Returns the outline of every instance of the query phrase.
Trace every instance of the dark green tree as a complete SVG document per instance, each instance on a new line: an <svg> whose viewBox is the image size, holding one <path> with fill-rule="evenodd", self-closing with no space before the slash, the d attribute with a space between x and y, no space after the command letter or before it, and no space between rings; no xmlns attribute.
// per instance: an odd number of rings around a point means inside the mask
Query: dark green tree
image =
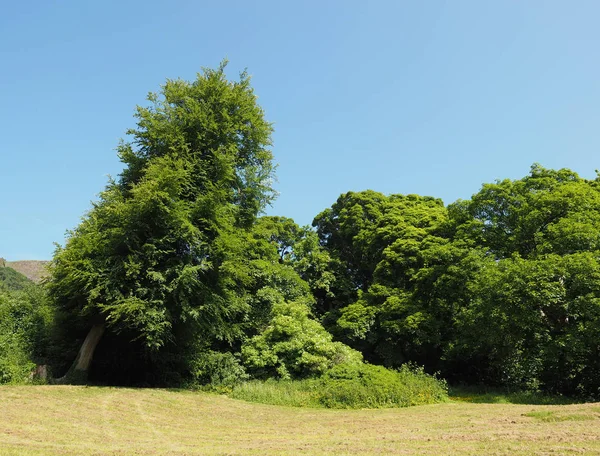
<svg viewBox="0 0 600 456"><path fill-rule="evenodd" d="M316 228L321 244L331 258L330 271L335 275L335 281L330 288L331 296L323 302L323 306L319 311L324 314L326 320L335 320L338 310L356 301L360 292L366 292L372 284L375 271L382 257L384 250L396 241L414 230L428 232L439 227L446 217L446 212L441 200L417 195L392 195L388 196L369 190L362 192L349 192L340 196L331 208L325 210L316 217L313 224Z"/></svg>
<svg viewBox="0 0 600 456"><path fill-rule="evenodd" d="M235 231L250 228L258 214L275 196L271 186L274 168L270 149L272 129L257 102L247 74L243 73L237 82L227 80L223 63L217 70L205 69L194 81L168 80L159 94L149 94L150 107L137 107L137 128L128 131L132 141L119 144L118 153L126 167L117 181L111 181L78 227L70 233L64 247L58 247L53 258L48 289L57 310L57 337L63 350L58 356L63 362L73 355L74 341L85 339L68 376L86 376L96 347L106 330L113 364L119 366L119 353L150 363L156 362L157 353L175 351L181 357L187 347L206 344L215 339L228 341L239 337L240 326L230 324L248 311L247 303L237 299L228 299L227 244ZM178 360L172 352L163 359Z"/></svg>
<svg viewBox="0 0 600 456"><path fill-rule="evenodd" d="M340 339L361 350L368 360L397 366L408 361L415 361L436 369L445 344L450 336L455 309L464 303L461 293L464 283L459 262L469 271L471 257L468 249L460 243L454 244L448 238L448 215L441 200L415 195L384 195L371 191L343 194L332 207L322 212L314 221L323 247L331 257L330 272L335 278L330 289L330 295L318 309L323 314L326 325Z"/></svg>

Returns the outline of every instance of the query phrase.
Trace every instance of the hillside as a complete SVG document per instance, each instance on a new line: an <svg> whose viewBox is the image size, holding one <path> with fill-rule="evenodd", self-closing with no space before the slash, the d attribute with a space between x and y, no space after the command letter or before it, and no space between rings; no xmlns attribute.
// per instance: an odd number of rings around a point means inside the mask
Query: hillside
<svg viewBox="0 0 600 456"><path fill-rule="evenodd" d="M31 260L15 261L7 261L0 257L0 267L5 266L9 267L20 273L29 279L37 283L38 283L45 277L46 273L45 267L50 262L46 261Z"/></svg>
<svg viewBox="0 0 600 456"><path fill-rule="evenodd" d="M3 266L4 263L0 262L0 283L4 285L8 290L15 291L26 289L28 285L32 284L31 280L24 275L12 268L7 266Z"/></svg>

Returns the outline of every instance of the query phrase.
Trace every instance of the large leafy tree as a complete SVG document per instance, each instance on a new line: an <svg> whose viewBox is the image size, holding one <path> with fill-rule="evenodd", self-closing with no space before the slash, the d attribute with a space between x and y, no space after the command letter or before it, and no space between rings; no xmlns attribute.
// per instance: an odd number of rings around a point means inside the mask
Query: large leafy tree
<svg viewBox="0 0 600 456"><path fill-rule="evenodd" d="M470 281L470 303L458 316L454 344L448 356L462 361L475 379L497 383L542 388L556 392L598 397L598 345L596 341L600 320L599 270L600 266L600 196L598 180L585 180L569 169L551 170L534 164L529 175L519 180L505 180L486 185L468 201L460 201L449 207L455 237L482 249L488 258L486 265Z"/></svg>
<svg viewBox="0 0 600 456"><path fill-rule="evenodd" d="M525 259L551 253L562 255L600 249L600 193L597 181L585 180L569 169L551 170L536 164L532 166L530 174L519 180L507 179L486 185L468 201L459 201L449 206L451 217L457 225L456 236L473 241L485 248L497 258L506 258L516 254Z"/></svg>
<svg viewBox="0 0 600 456"><path fill-rule="evenodd" d="M358 193L350 192L340 196L334 205L317 216L314 222L323 247L331 257L330 270L335 277L329 294L318 309L330 329L339 338L360 349L369 360L390 365L399 365L408 361L418 361L433 369L438 367L442 349L450 336L453 316L457 307L463 304L464 276L470 273L475 258L463 244L450 242L447 235L449 222L447 212L441 200L417 195L385 195L372 191Z"/></svg>
<svg viewBox="0 0 600 456"><path fill-rule="evenodd" d="M588 180L567 169L550 170L534 164L529 175L517 180L505 180L485 185L470 200L457 202L446 208L438 200L410 195L385 196L372 191L343 194L334 205L320 214L315 221L321 244L330 257L329 270L334 276L329 295L318 309L331 331L340 339L359 349L371 361L397 365L411 360L456 380L516 385L572 394L598 396L598 344L593 340L599 326L598 272L600 253L600 203L599 180Z"/></svg>
<svg viewBox="0 0 600 456"><path fill-rule="evenodd" d="M599 349L597 337L600 326L600 266L597 253L588 252L562 256L553 254L540 258L528 260L517 257L488 264L473 282L473 300L469 308L464 308L458 319L458 328L451 354L455 359L463 359L468 369L465 375L486 383L503 384L520 387L539 388L559 393L598 397Z"/></svg>
<svg viewBox="0 0 600 456"><path fill-rule="evenodd" d="M81 377L87 373L95 348L105 332L112 344L113 358L135 347L136 352L130 359L152 359L153 353L175 350L181 355L186 347L212 340L233 340L239 336L240 327L231 323L247 312L247 303L239 299L227 299L231 281L228 277L227 249L234 232L251 227L258 214L274 196L271 185L274 169L270 148L272 129L257 101L247 74L242 73L238 81L227 80L223 63L217 70L205 69L194 81L168 80L159 94L149 94L150 107L137 107L137 127L128 131L132 140L119 144L118 153L126 167L117 181L111 181L78 227L70 233L65 246L56 248L48 288L57 310L57 331L64 350L59 358L66 359L73 355L73 342L85 338L69 374Z"/></svg>
<svg viewBox="0 0 600 456"><path fill-rule="evenodd" d="M366 292L373 283L375 270L380 262L384 251L400 238L421 235L439 227L446 217L446 211L441 200L417 195L393 195L387 196L371 190L360 192L349 192L341 195L331 208L326 209L318 215L313 222L319 237L321 244L331 257L330 270L335 274L335 283L331 285L331 296L323 302L321 312L334 318L338 310L357 300L359 292Z"/></svg>

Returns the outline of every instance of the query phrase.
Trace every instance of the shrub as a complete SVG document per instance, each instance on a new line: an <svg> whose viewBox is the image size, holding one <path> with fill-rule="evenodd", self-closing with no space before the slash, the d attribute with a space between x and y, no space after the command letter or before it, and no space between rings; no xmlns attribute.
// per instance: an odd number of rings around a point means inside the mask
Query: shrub
<svg viewBox="0 0 600 456"><path fill-rule="evenodd" d="M44 306L43 295L36 289L21 291L9 291L0 283L0 383L19 383L27 381L30 373L35 366L34 360L40 357L40 351L44 345L46 325L49 317Z"/></svg>
<svg viewBox="0 0 600 456"><path fill-rule="evenodd" d="M390 370L383 367L366 364L340 364L328 371L321 378L290 381L292 380L274 380L246 382L235 387L231 394L233 398L268 404L305 407L344 408L352 409L365 408L386 408L428 404L442 402L447 399L447 387L445 382L425 373L422 368L416 368L404 365L399 371Z"/></svg>
<svg viewBox="0 0 600 456"><path fill-rule="evenodd" d="M301 301L281 301L274 304L272 310L272 319L266 329L260 334L247 341L242 347L242 358L251 373L256 377L260 378L273 377L283 379L317 377L338 364L360 364L362 357L360 353L339 342L333 342L331 334L327 332L319 322L310 318L308 305Z"/></svg>
<svg viewBox="0 0 600 456"><path fill-rule="evenodd" d="M229 388L249 378L244 368L233 354L226 352L207 351L199 354L191 364L192 370L192 375L195 382L200 385L208 385L213 389Z"/></svg>
<svg viewBox="0 0 600 456"><path fill-rule="evenodd" d="M447 397L447 387L445 382L425 373L423 369L404 365L397 371L378 366L367 364L359 365L338 365L322 376L319 401L327 408L371 408L402 407L443 402Z"/></svg>
<svg viewBox="0 0 600 456"><path fill-rule="evenodd" d="M0 384L9 383L21 383L28 380L30 372L35 368L35 364L31 361L28 348L21 334L7 332L4 325L0 325ZM2 318L2 312L0 312L0 318Z"/></svg>

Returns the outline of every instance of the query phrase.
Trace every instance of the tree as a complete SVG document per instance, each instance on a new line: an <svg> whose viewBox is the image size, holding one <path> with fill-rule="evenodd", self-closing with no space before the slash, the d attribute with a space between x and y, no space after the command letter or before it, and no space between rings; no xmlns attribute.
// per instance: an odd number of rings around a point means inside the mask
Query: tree
<svg viewBox="0 0 600 456"><path fill-rule="evenodd" d="M549 170L534 164L529 175L517 180L505 180L486 185L468 201L460 201L450 206L449 210L455 238L486 252L487 263L469 281L468 288L471 292L469 306L462 308L457 317L455 340L447 356L469 367L472 379L499 384L541 389L554 392L598 397L598 345L592 336L600 324L599 264L600 244L600 197L598 180L585 180L569 169Z"/></svg>
<svg viewBox="0 0 600 456"><path fill-rule="evenodd" d="M564 394L582 394L589 397L598 397L600 365L598 361L599 347L596 337L600 324L600 264L596 253L588 252L562 256L553 254L540 258L528 260L516 257L492 263L482 270L473 283L474 298L469 308L464 308L459 316L453 356L464 359L466 364L477 367L480 382L538 389Z"/></svg>
<svg viewBox="0 0 600 456"><path fill-rule="evenodd" d="M237 343L226 347L211 346L211 351L224 350L235 352L243 366L253 378L271 377L288 379L319 376L335 365L347 363L360 363L362 359L360 354L341 343L332 341L332 337L313 316L314 300L312 291L320 286L320 281L310 282L303 279L303 274L309 279L318 276L313 268L307 268L305 260L313 261L307 257L304 243L305 239L314 239L314 233L306 228L300 228L292 219L281 217L261 217L251 230L237 230L227 239L227 260L222 264L223 275L226 279L227 302L238 301L247 307L248 311L243 319L237 323L244 334Z"/></svg>
<svg viewBox="0 0 600 456"><path fill-rule="evenodd" d="M336 279L331 291L333 296L325 302L321 312L335 314L337 310L355 301L359 293L367 291L373 282L374 273L382 257L383 251L398 239L410 234L412 230L428 232L437 227L446 219L445 209L441 200L417 195L393 195L387 196L371 190L360 192L350 192L341 195L331 208L325 210L318 215L313 222L318 234L321 244L331 258L331 270Z"/></svg>
<svg viewBox="0 0 600 456"><path fill-rule="evenodd" d="M369 361L395 366L413 361L454 380L526 387L568 394L598 395L598 345L591 336L598 327L598 260L600 252L600 179L586 180L569 170L549 170L535 164L525 178L486 184L469 200L456 202L446 209L439 200L413 195L384 195L371 191L343 194L331 208L322 212L314 221L322 246L331 258L329 270L335 277L330 288L331 295L319 309L329 329L341 340L361 351Z"/></svg>
<svg viewBox="0 0 600 456"><path fill-rule="evenodd" d="M530 175L518 180L504 180L485 185L468 201L459 201L449 206L450 215L456 225L456 236L470 240L486 248L497 258L506 258L516 254L526 259L549 253L564 254L600 249L600 239L597 234L600 229L600 193L597 182L584 179L569 169L549 170L536 164L531 167Z"/></svg>
<svg viewBox="0 0 600 456"><path fill-rule="evenodd" d="M350 192L340 196L334 205L317 216L314 222L324 250L331 256L330 271L335 278L330 288L330 295L318 309L329 329L340 339L361 351L369 361L398 366L408 361L419 362L432 371L441 368L440 359L452 337L453 319L457 309L468 302L465 292L466 278L474 273L479 254L470 252L469 245L450 240L450 223L446 209L441 200L417 195L384 195L371 191L357 193Z"/></svg>
<svg viewBox="0 0 600 456"><path fill-rule="evenodd" d="M278 250L280 263L291 267L309 286L316 303L317 312L322 309L326 300L333 298L332 288L336 279L332 271L332 259L328 252L320 245L317 233L309 227L300 227L291 218L272 216L266 216L259 219L253 231L256 236L266 239Z"/></svg>
<svg viewBox="0 0 600 456"><path fill-rule="evenodd" d="M272 128L257 102L246 72L235 83L226 80L224 63L216 70L205 69L194 81L168 80L159 94L149 94L150 107L137 107L137 127L128 131L132 139L119 145L118 152L125 167L118 180L110 182L79 226L70 233L64 247L57 247L52 263L48 288L57 312L57 334L63 348L87 335L68 374L70 378L87 376L95 349L102 337L109 336L115 352L120 346L125 354L134 347L137 355L130 358L156 361L156 353L175 350L181 357L186 348L216 339L232 340L239 336L240 327L229 323L248 310L241 300L226 300L227 282L222 266L226 262L225 241L234 230L251 228L259 212L275 197L271 185L274 169L270 149ZM64 362L74 351L66 349L59 357Z"/></svg>

